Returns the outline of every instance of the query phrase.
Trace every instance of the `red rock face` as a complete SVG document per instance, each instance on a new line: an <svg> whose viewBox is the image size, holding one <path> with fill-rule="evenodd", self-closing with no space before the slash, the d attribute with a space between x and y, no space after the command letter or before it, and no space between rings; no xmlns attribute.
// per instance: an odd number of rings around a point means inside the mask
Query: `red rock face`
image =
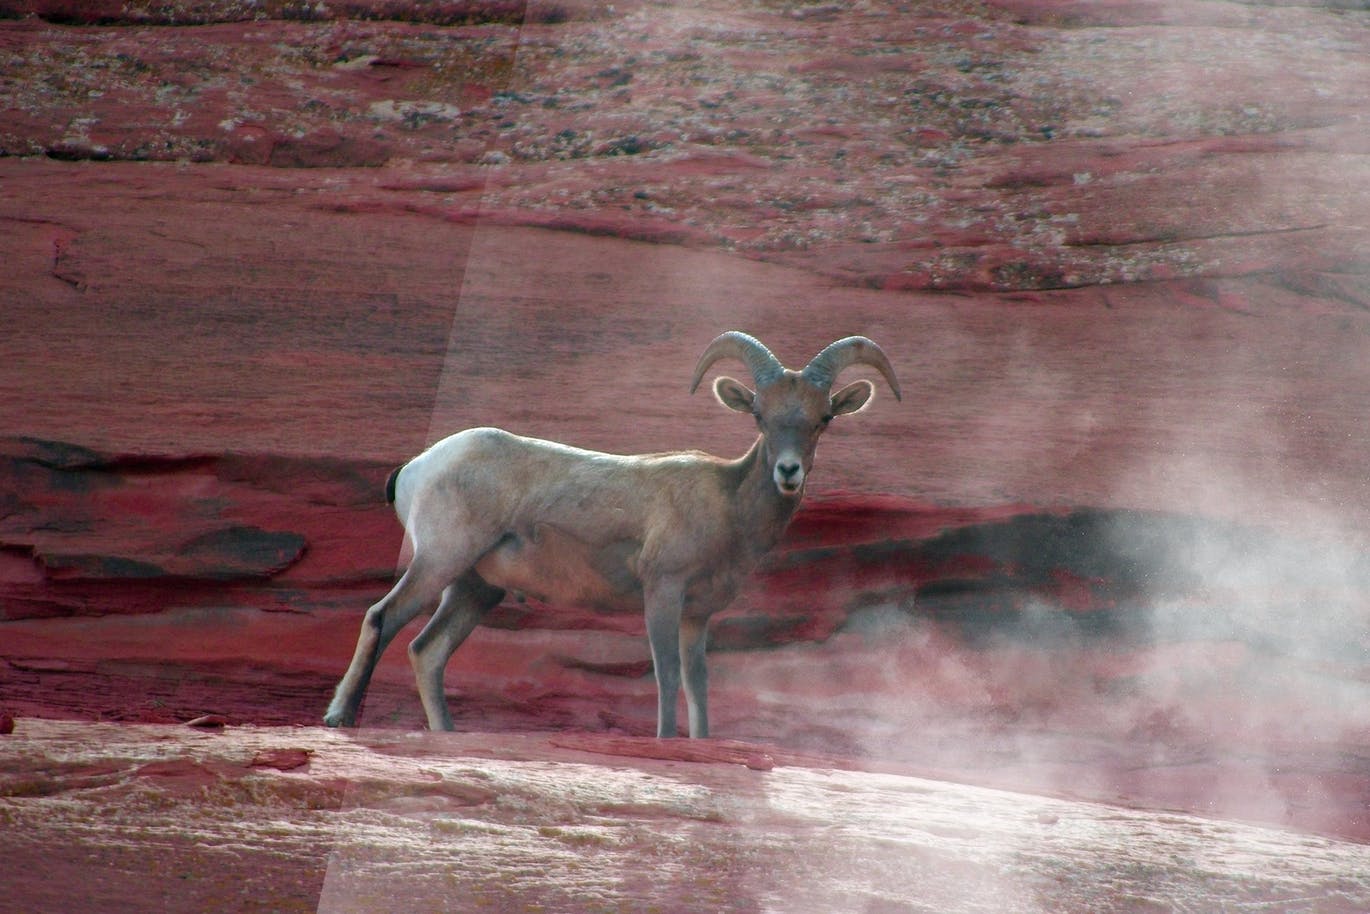
<svg viewBox="0 0 1370 914"><path fill-rule="evenodd" d="M821 446L808 498L786 538L712 630L715 732L808 752L883 760L967 779L1255 819L1365 839L1369 491L1365 486L1367 359L1366 21L1355 11L1265 5L1095 4L660 5L338 5L306 18L265 3L249 22L231 5L7 4L0 25L0 224L5 250L0 297L0 710L18 717L313 725L349 658L363 609L390 586L402 534L381 494L388 470L447 432L483 423L620 453L691 447L738 455L750 444L751 426L685 387L698 352L721 329L753 331L792 365L848 332L869 334L891 354L907 396L838 421ZM651 733L653 685L640 620L510 602L456 655L448 681L460 729L591 731L622 737ZM366 708L366 725L417 726L421 719L402 649L384 659Z"/></svg>

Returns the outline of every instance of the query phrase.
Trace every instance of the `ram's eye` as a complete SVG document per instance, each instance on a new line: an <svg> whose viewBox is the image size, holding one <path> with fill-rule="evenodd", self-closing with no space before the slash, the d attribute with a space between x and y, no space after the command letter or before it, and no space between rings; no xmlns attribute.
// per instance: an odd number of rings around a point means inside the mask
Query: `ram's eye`
<svg viewBox="0 0 1370 914"><path fill-rule="evenodd" d="M831 422L834 417L830 414L822 417L821 422L822 426L827 426Z"/></svg>

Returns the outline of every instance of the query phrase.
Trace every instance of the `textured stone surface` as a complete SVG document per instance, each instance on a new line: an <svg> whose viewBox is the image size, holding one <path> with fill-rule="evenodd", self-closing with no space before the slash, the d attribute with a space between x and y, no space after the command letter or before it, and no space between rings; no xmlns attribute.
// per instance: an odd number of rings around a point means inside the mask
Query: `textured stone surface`
<svg viewBox="0 0 1370 914"><path fill-rule="evenodd" d="M7 909L138 911L262 910L340 913L390 907L441 912L535 908L583 911L752 911L756 910L1040 912L1259 909L1340 914L1362 911L1370 897L1368 846L1239 823L1082 802L1072 795L1033 796L921 777L918 771L873 769L772 747L726 743L478 734L444 735L232 728L213 735L183 728L24 721L0 756L0 847L10 867L3 899ZM774 758L760 771L751 761L761 748Z"/></svg>
<svg viewBox="0 0 1370 914"><path fill-rule="evenodd" d="M1238 3L1047 4L1013 1L988 4L799 4L529 3L523 26L508 11L470 4L470 25L448 4L399 14L396 4L371 6L372 21L346 19L368 5L334 5L282 22L271 5L172 3L120 15L120 29L79 28L34 18L3 24L12 102L0 116L0 150L66 159L220 162L296 167L403 166L410 172L380 204L467 219L470 215L653 240L688 241L802 265L852 284L902 288L1025 290L1151 280L1188 280L1197 296L1365 306L1366 135L1359 111L1367 39L1363 11ZM209 22L185 45L149 22ZM1225 288L1237 277L1254 277L1253 287Z"/></svg>

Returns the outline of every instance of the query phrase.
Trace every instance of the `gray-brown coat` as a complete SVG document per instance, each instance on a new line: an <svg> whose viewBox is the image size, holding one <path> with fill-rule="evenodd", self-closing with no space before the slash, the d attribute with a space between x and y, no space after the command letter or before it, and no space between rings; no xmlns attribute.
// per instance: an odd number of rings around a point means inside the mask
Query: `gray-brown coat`
<svg viewBox="0 0 1370 914"><path fill-rule="evenodd" d="M629 456L603 454L489 428L470 429L443 439L403 467L391 481L395 505L414 555L394 589L367 611L354 657L324 717L329 726L353 725L377 658L402 627L423 611L438 608L408 649L430 729L452 729L442 676L449 658L483 616L511 590L552 603L588 606L608 611L644 611L658 687L658 736L676 736L676 703L683 675L691 737L707 736L706 625L710 615L730 604L747 574L780 537L801 498L819 435L835 415L858 411L868 403L874 386L862 379L831 395L830 388L840 370L858 362L875 366L900 396L892 368L878 346L863 337L848 337L827 347L800 372L785 369L759 341L734 330L715 339L696 365L692 393L712 363L729 356L749 366L756 392L730 378L718 377L713 390L724 406L754 415L761 434L746 455L731 461L695 451Z"/></svg>

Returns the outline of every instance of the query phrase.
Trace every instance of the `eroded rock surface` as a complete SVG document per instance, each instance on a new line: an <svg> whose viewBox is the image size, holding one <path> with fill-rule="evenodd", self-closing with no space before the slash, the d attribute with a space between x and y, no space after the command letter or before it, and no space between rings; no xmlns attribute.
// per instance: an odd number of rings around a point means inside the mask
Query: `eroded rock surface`
<svg viewBox="0 0 1370 914"><path fill-rule="evenodd" d="M1353 912L1370 900L1370 850L1364 845L1252 826L927 780L910 774L844 768L773 749L778 764L764 772L737 762L735 746L706 740L681 757L662 756L659 740L607 742L504 735L343 734L319 730L233 729L212 736L184 728L35 722L9 736L0 765L0 847L11 867L3 903L22 898L33 909L167 910L371 911L379 904L435 911L545 907L581 911L809 910L853 911L1116 911L1277 905L1287 911ZM262 757L309 760L303 765L260 764Z"/></svg>

